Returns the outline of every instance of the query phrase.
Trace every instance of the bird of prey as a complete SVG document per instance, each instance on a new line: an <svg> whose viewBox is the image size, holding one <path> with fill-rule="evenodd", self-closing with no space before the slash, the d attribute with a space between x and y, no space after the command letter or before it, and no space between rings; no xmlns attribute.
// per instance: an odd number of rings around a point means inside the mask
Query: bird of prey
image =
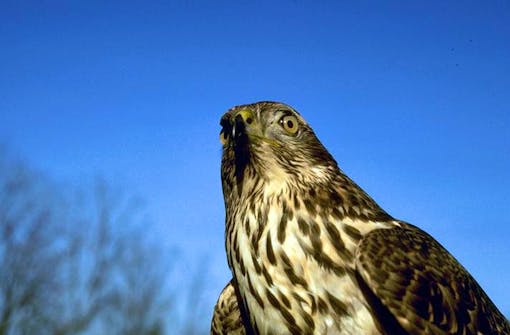
<svg viewBox="0 0 510 335"><path fill-rule="evenodd" d="M220 139L223 145L221 174L226 213L226 247L228 263L233 275L232 281L222 293L216 307L212 334L390 334L510 334L510 324L474 279L451 254L432 237L417 227L392 217L356 184L340 170L335 160L320 142L307 122L290 106L275 102L260 102L235 107L226 112L221 119ZM238 330L231 333L228 325L232 325ZM244 330L239 331L239 323L244 324Z"/></svg>

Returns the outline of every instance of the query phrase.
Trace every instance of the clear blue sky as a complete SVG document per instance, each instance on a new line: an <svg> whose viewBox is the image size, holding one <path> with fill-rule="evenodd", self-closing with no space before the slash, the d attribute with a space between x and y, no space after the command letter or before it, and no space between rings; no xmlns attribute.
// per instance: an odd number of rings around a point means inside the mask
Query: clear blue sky
<svg viewBox="0 0 510 335"><path fill-rule="evenodd" d="M376 1L293 1L274 2L170 1L109 2L101 1L2 1L0 5L0 140L29 160L33 165L60 180L76 182L101 174L143 196L165 242L189 250L185 256L195 260L206 255L211 262L211 279L207 284L207 302L212 309L213 299L229 276L223 245L224 213L219 174L220 154L218 119L230 106L262 100L279 100L298 108L339 162L340 166L391 214L423 228L445 245L472 273L506 315L510 316L510 15L509 1Z"/></svg>

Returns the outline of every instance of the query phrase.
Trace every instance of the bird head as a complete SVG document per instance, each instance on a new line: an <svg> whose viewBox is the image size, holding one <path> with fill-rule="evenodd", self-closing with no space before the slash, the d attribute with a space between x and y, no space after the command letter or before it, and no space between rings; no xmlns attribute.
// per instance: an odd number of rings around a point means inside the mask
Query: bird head
<svg viewBox="0 0 510 335"><path fill-rule="evenodd" d="M289 106L278 102L258 102L251 104L243 105L234 107L226 112L221 119L220 124L222 128L220 134L220 140L223 146L222 163L222 177L224 192L229 194L233 191L240 193L243 189L251 189L261 182L266 183L272 183L277 188L284 187L290 183L305 185L313 182L326 181L332 169L337 170L337 164L317 138L312 129L296 110Z"/></svg>

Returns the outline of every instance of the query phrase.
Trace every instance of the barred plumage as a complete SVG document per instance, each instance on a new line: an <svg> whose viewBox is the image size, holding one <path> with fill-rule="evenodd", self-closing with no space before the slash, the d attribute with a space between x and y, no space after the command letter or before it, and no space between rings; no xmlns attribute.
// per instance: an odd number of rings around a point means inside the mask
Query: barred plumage
<svg viewBox="0 0 510 335"><path fill-rule="evenodd" d="M228 262L232 272L240 311L228 314L241 316L246 334L510 334L510 325L472 277L438 242L418 228L393 218L339 169L335 160L322 145L304 119L292 108L284 104L272 102L260 102L254 104L234 107L221 118L223 151L222 160L222 181L226 210L226 245Z"/></svg>

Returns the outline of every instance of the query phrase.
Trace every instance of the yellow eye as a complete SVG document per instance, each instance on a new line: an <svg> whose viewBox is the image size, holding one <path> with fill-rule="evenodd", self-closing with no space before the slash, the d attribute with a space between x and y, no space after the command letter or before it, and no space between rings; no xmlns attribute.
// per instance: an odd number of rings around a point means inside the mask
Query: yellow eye
<svg viewBox="0 0 510 335"><path fill-rule="evenodd" d="M286 132L290 134L296 134L298 130L299 126L297 118L293 115L287 115L283 117L282 117L279 122Z"/></svg>
<svg viewBox="0 0 510 335"><path fill-rule="evenodd" d="M228 136L226 132L223 131L225 130L221 130L219 135L221 144L224 145L225 145L228 139Z"/></svg>

